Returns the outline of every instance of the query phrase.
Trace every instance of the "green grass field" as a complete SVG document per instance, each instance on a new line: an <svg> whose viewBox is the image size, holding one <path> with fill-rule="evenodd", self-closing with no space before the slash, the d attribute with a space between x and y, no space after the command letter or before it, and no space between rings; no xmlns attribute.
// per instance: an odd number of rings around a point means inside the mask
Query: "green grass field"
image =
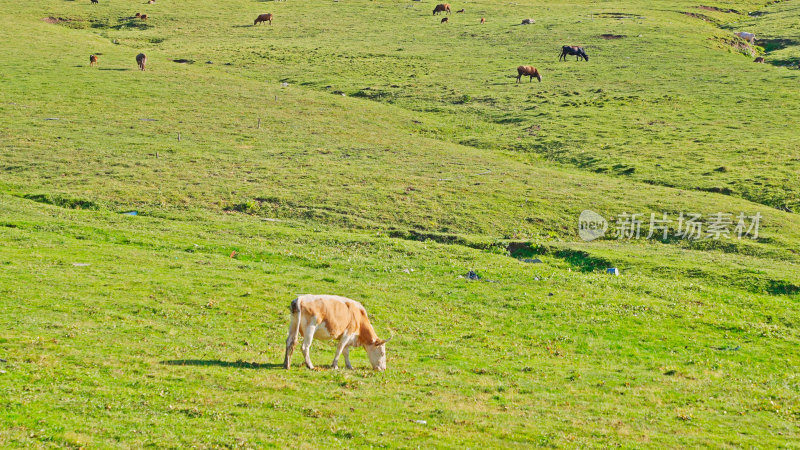
<svg viewBox="0 0 800 450"><path fill-rule="evenodd" d="M111 0L1 2L0 29L0 412L0 448L525 447L799 447L800 429L800 120L798 0L702 2L498 2L486 0L453 3L448 25L430 14L436 2L395 0L289 1ZM304 369L297 351L291 371L281 369L291 299L306 292L351 296L364 304L380 337L387 338L388 371L374 373L363 350L353 351L354 371L329 369L335 347L319 340L311 351L318 371ZM696 213L761 215L758 239L616 239L613 233L587 243L578 235L578 216L587 208L604 216ZM584 45L590 62L557 61L561 45ZM535 65L544 81L515 83L518 65ZM732 34L737 30L757 33L752 49ZM251 25L258 13L274 13L274 25ZM147 53L147 71L138 71L134 57ZM90 54L99 54L99 67L88 67Z"/></svg>

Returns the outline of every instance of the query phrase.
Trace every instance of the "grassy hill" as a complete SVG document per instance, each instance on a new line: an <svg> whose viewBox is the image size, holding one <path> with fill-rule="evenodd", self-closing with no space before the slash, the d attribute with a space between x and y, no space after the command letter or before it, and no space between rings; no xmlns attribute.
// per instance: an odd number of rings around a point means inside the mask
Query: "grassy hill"
<svg viewBox="0 0 800 450"><path fill-rule="evenodd" d="M800 434L800 332L800 164L798 118L796 1L703 3L626 1L553 3L526 0L500 5L488 0L454 3L449 25L430 15L435 2L347 0L338 2L186 1L45 1L5 5L0 27L0 278L0 447L278 447L647 446L792 447ZM329 370L333 347L317 341L311 355L321 370L280 370L292 296L328 291L364 302L380 337L396 336L388 346L388 371L372 373L363 350L354 352L355 371ZM588 208L611 220L622 213L650 213L761 214L759 238L713 240L604 238L586 243L578 237L578 215ZM543 83L515 83L515 68L524 63L541 68ZM556 61L564 44L585 46L590 62ZM753 50L771 64L754 64L746 44L732 35L740 29L758 34ZM256 14L275 13L274 25L251 26ZM147 53L147 71L137 71L134 56ZM88 67L88 55L99 54L99 68ZM619 267L622 276L606 275L606 267Z"/></svg>

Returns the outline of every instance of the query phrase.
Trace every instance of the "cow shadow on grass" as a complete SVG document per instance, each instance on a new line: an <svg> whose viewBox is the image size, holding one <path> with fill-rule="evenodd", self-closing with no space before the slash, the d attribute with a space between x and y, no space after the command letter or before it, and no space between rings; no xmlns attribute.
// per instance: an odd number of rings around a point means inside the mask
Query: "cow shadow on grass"
<svg viewBox="0 0 800 450"><path fill-rule="evenodd" d="M103 71L130 71L134 69L126 68L98 68L98 70Z"/></svg>
<svg viewBox="0 0 800 450"><path fill-rule="evenodd" d="M168 360L166 361L161 361L161 364L177 366L211 366L235 368L262 369L283 369L283 364L263 363L256 363L241 361L206 360Z"/></svg>

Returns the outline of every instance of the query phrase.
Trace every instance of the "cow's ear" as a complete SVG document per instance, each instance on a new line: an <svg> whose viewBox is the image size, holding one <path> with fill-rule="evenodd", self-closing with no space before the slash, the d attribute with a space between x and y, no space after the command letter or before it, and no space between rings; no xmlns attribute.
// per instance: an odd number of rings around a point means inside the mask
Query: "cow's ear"
<svg viewBox="0 0 800 450"><path fill-rule="evenodd" d="M374 345L378 346L382 345L386 343L386 340L378 339L377 339L374 344Z"/></svg>

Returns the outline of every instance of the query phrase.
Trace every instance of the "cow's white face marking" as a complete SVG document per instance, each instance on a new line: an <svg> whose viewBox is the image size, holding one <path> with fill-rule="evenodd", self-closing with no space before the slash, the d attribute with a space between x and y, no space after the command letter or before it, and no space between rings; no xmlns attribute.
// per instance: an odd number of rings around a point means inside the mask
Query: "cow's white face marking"
<svg viewBox="0 0 800 450"><path fill-rule="evenodd" d="M378 345L365 345L365 349L372 365L375 370L384 371L386 368L386 362L385 343Z"/></svg>

